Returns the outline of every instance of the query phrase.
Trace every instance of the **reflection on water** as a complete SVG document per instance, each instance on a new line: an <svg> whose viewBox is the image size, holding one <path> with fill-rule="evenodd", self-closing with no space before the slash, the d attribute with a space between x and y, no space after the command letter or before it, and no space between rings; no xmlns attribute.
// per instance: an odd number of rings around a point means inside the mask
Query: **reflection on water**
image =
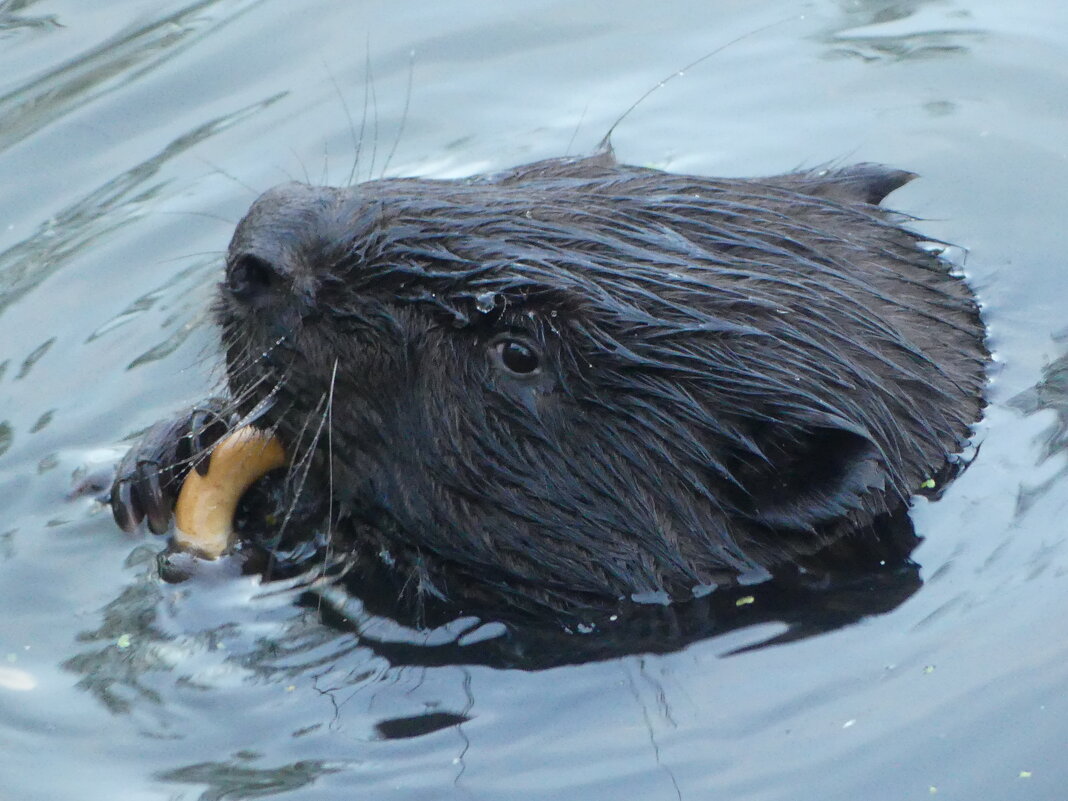
<svg viewBox="0 0 1068 801"><path fill-rule="evenodd" d="M12 35L21 29L28 31L46 31L62 26L56 14L31 15L20 13L35 4L34 0L22 0L22 2L11 1L0 4L0 40Z"/></svg>
<svg viewBox="0 0 1068 801"><path fill-rule="evenodd" d="M822 0L806 6L715 3L528 3L341 4L312 0L296 15L290 4L240 0L91 3L0 2L0 173L7 178L0 237L0 479L6 519L0 524L0 794L21 799L414 799L730 799L740 801L1059 798L1063 794L1066 676L1064 498L1068 453L1068 366L1062 342L1039 378L1050 328L1063 327L1063 208L1065 123L1050 99L1066 96L1065 10L1051 2ZM584 632L526 628L471 617L408 627L390 616L367 587L260 581L222 563L180 585L160 581L155 543L131 543L84 499L64 505L70 474L88 455L204 392L206 380L188 376L199 304L228 232L165 211L237 213L248 197L236 184L198 179L207 166L259 188L330 159L345 179L366 93L369 131L378 118L379 170L402 117L409 64L414 63L412 101L391 171L464 175L563 151L582 117L576 151L597 138L641 90L674 67L774 18L791 20L736 44L640 106L619 133L628 158L763 174L854 152L856 160L890 160L926 175L899 196L926 234L970 247L969 272L985 296L1002 363L979 457L939 503L917 502L915 520L924 541L915 566L833 586L757 585L672 608L651 607ZM338 96L354 101L351 127Z"/></svg>
<svg viewBox="0 0 1068 801"><path fill-rule="evenodd" d="M1047 459L1068 448L1068 354L1064 354L1044 368L1042 380L1033 387L1019 394L1009 402L1011 406L1026 414L1033 414L1041 410L1048 410L1054 412L1056 416L1055 422L1044 438L1041 445L1041 459ZM1061 339L1068 340L1068 334Z"/></svg>
<svg viewBox="0 0 1068 801"><path fill-rule="evenodd" d="M1043 372L1043 378L1033 387L1019 394L1009 401L1009 405L1027 415L1046 410L1055 413L1055 422L1041 438L1039 460L1043 462L1068 450L1068 354L1064 354L1048 365ZM1060 467L1055 473L1039 483L1021 486L1017 501L1017 516L1021 517L1038 501L1056 487L1061 486L1068 475L1068 463ZM1063 342L1068 336L1061 336Z"/></svg>
<svg viewBox="0 0 1068 801"><path fill-rule="evenodd" d="M910 2L867 2L863 0L848 0L839 4L842 14L832 27L816 38L826 46L825 58L856 58L866 62L909 61L924 59L937 59L965 54L983 37L982 31L967 25L969 12L948 10L948 15L956 23L947 27L945 15L939 17L933 29L925 13L947 8L943 0L916 0ZM901 29L900 33L886 34L887 27ZM909 20L919 14L919 19Z"/></svg>
<svg viewBox="0 0 1068 801"><path fill-rule="evenodd" d="M12 304L24 297L73 258L143 216L151 201L158 198L166 186L165 182L149 183L165 164L202 142L236 125L280 100L286 93L280 93L257 104L211 120L173 139L161 152L109 180L47 221L29 238L0 253L0 316Z"/></svg>
<svg viewBox="0 0 1068 801"><path fill-rule="evenodd" d="M891 37L852 37L841 33L826 41L830 46L827 52L827 57L838 57L857 58L867 61L898 60L915 60L925 58L940 58L946 56L966 53L969 48L962 41L976 34L964 32L939 32L933 33L910 34Z"/></svg>
<svg viewBox="0 0 1068 801"><path fill-rule="evenodd" d="M155 626L156 610L161 598L157 582L147 573L138 582L124 589L123 593L104 607L100 624L97 628L79 633L77 640L85 650L66 660L63 667L80 676L78 686L95 697L113 714L126 714L139 702L162 703L161 695L141 681L145 673L169 669L174 665L163 656L163 648L172 638L165 635ZM147 549L140 549L131 557L134 563L155 565Z"/></svg>
<svg viewBox="0 0 1068 801"><path fill-rule="evenodd" d="M966 12L952 9L944 0L837 0L836 5L838 10L836 30L842 31L854 28L880 25L898 22L929 10L945 9L948 13L959 16L966 16Z"/></svg>
<svg viewBox="0 0 1068 801"><path fill-rule="evenodd" d="M34 367L47 353L50 348L55 344L56 338L50 337L26 356L23 360L18 371L13 380L22 380L26 378Z"/></svg>
<svg viewBox="0 0 1068 801"><path fill-rule="evenodd" d="M223 801L227 799L244 799L275 795L301 788L324 776L341 770L347 765L340 763L332 764L314 760L304 760L274 768L258 768L251 765L260 758L255 753L239 752L229 762L201 763L156 773L156 778L167 784L206 785L207 789L198 797L199 801Z"/></svg>
<svg viewBox="0 0 1068 801"><path fill-rule="evenodd" d="M76 56L52 71L0 97L0 117L6 122L0 129L0 151L6 150L66 114L116 88L116 79L126 80L159 67L240 14L257 5L261 0L203 0L191 4L178 12L126 30L95 48ZM17 18L11 27L58 28L63 26L53 17ZM0 24L7 21L0 16Z"/></svg>

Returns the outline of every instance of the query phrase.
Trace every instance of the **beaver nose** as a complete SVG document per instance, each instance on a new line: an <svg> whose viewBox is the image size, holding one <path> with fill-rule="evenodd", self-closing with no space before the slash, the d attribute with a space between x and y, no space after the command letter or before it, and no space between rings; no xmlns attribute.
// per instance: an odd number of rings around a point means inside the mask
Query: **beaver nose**
<svg viewBox="0 0 1068 801"><path fill-rule="evenodd" d="M226 288L233 298L240 302L250 303L262 297L278 283L279 273L269 261L257 255L248 253L239 255L228 264Z"/></svg>

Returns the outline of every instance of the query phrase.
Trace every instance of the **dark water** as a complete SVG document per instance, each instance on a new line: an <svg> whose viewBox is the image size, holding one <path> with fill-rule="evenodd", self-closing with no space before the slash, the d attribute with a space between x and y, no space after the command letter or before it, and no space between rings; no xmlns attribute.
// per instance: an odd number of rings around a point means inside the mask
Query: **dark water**
<svg viewBox="0 0 1068 801"><path fill-rule="evenodd" d="M328 3L8 0L0 3L0 687L0 799L547 799L1061 799L1068 774L1068 550L1068 381L1064 220L1068 179L1068 6L1039 0L740 2ZM968 247L967 272L984 300L998 358L978 460L938 503L916 503L923 588L890 613L784 645L737 652L782 632L778 623L747 626L664 656L631 656L541 671L397 665L295 603L295 592L214 570L185 585L160 584L153 564L159 541L125 536L91 500L67 498L80 470L109 463L124 437L219 385L215 340L204 313L230 229L257 192L289 178L346 183L363 128L357 172L449 177L594 147L616 116L656 80L727 41L776 21L655 93L615 131L616 152L626 161L706 174L767 174L830 161L882 160L924 176L892 197L928 234Z"/></svg>

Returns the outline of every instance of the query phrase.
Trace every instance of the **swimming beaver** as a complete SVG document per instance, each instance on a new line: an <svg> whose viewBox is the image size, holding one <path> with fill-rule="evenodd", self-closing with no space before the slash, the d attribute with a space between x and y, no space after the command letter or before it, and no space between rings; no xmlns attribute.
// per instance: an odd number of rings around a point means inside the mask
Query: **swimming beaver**
<svg viewBox="0 0 1068 801"><path fill-rule="evenodd" d="M911 495L946 470L981 411L987 349L976 303L968 287L878 203L915 175L870 164L760 179L709 179L623 165L607 150L592 157L554 159L463 180L381 179L346 188L286 184L262 194L239 224L229 247L215 313L225 345L231 400L207 407L226 420L262 414L256 425L275 429L293 458L292 494L332 500L335 534L355 560L386 565L410 596L445 598L462 607L471 600L567 613L610 608L635 595L680 600L712 586L801 564L813 570L835 542L879 553L877 520L904 513ZM154 530L165 530L188 458L222 432L203 411L153 429L122 464L112 493L116 519L129 529L147 515Z"/></svg>

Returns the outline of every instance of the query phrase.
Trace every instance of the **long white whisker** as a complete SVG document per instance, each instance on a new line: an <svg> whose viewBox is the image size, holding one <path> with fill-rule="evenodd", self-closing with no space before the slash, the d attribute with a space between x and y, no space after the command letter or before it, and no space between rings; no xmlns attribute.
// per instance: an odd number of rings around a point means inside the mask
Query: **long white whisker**
<svg viewBox="0 0 1068 801"><path fill-rule="evenodd" d="M334 360L327 398L326 415L327 431L328 473L327 542L323 565L323 576L332 558L332 548L334 540L333 525L334 474L333 467L333 422L332 418L338 365L338 359ZM319 607L321 612L322 597L319 596Z"/></svg>
<svg viewBox="0 0 1068 801"><path fill-rule="evenodd" d="M380 176L385 178L391 161L401 141L409 113L412 93L414 70L415 50L409 52L409 68L407 86L405 96L405 102L400 123L396 137L383 165Z"/></svg>

